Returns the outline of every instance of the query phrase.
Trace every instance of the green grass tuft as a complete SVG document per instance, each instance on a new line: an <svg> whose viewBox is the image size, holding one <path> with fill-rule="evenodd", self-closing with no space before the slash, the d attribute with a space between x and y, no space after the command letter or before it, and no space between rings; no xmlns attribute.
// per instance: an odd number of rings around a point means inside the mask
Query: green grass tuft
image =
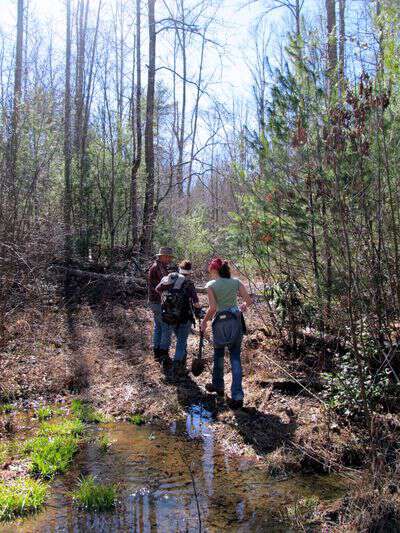
<svg viewBox="0 0 400 533"><path fill-rule="evenodd" d="M80 400L72 400L71 407L72 412L80 421L87 423L101 423L106 421L104 416L100 413L87 403Z"/></svg>
<svg viewBox="0 0 400 533"><path fill-rule="evenodd" d="M111 447L112 443L108 435L105 434L100 437L99 436L98 443L100 450L102 453L106 453L109 449Z"/></svg>
<svg viewBox="0 0 400 533"><path fill-rule="evenodd" d="M56 423L49 423L45 422L41 424L39 432L40 436L72 436L77 437L83 434L84 429L84 425L82 421L78 419L67 419L63 421Z"/></svg>
<svg viewBox="0 0 400 533"><path fill-rule="evenodd" d="M8 403L4 404L0 404L0 414L7 414L11 413L14 409L13 405Z"/></svg>
<svg viewBox="0 0 400 533"><path fill-rule="evenodd" d="M115 507L117 499L117 487L113 484L98 484L93 476L88 476L81 479L80 478L77 489L73 491L72 496L77 505L89 511L106 511L111 510Z"/></svg>
<svg viewBox="0 0 400 533"><path fill-rule="evenodd" d="M127 421L133 424L139 426L144 424L145 422L144 418L140 414L136 414L128 417Z"/></svg>
<svg viewBox="0 0 400 533"><path fill-rule="evenodd" d="M48 479L52 478L56 473L64 473L68 468L74 456L78 450L78 439L73 436L56 436L54 437L38 436L26 442L23 448L23 452L29 456L31 462L30 469L30 473Z"/></svg>
<svg viewBox="0 0 400 533"><path fill-rule="evenodd" d="M52 408L49 406L43 406L39 408L38 408L36 412L36 415L39 421L43 421L48 420L52 417L54 413Z"/></svg>
<svg viewBox="0 0 400 533"><path fill-rule="evenodd" d="M38 511L44 505L47 492L47 486L43 483L39 481L27 478L14 481L11 485L0 481L0 522L14 519Z"/></svg>

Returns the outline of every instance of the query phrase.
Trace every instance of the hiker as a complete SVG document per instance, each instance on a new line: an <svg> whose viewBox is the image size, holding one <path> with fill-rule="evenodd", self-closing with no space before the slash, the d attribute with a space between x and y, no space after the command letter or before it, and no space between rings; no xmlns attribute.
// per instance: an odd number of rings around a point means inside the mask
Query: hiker
<svg viewBox="0 0 400 533"><path fill-rule="evenodd" d="M148 297L149 305L153 312L154 319L153 340L153 344L154 356L156 360L161 361L167 357L170 347L172 327L161 320L161 298L160 294L156 289L162 278L168 275L168 267L173 259L173 251L171 247L161 247L159 251L156 255L156 260L149 270L148 275Z"/></svg>
<svg viewBox="0 0 400 533"><path fill-rule="evenodd" d="M191 330L191 326L195 323L195 318L200 316L201 308L194 284L190 277L192 270L192 265L190 261L184 260L179 265L179 269L178 273L171 273L162 279L156 290L161 295L162 303L162 320L170 323L176 336L176 347L173 365L173 375L177 377L184 375L186 369L187 341Z"/></svg>
<svg viewBox="0 0 400 533"><path fill-rule="evenodd" d="M208 271L212 279L206 285L209 303L209 307L201 325L201 329L205 334L209 320L213 319L213 330L214 360L212 382L206 385L206 390L224 397L224 361L225 347L229 348L232 376L231 397L228 402L233 409L242 408L244 395L242 385L241 346L243 334L245 333L245 325L242 313L253 303L248 292L240 280L232 277L228 262L216 257L209 264ZM243 299L243 303L238 306L238 295Z"/></svg>

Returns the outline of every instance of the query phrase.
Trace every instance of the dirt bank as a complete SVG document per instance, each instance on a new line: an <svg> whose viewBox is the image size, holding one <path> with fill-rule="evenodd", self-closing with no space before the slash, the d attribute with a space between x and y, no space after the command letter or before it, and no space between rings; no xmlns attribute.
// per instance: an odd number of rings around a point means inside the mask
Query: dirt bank
<svg viewBox="0 0 400 533"><path fill-rule="evenodd" d="M243 366L244 372L245 408L234 411L205 391L205 385L210 378L212 348L206 343L206 357L209 362L208 369L198 379L190 375L174 383L165 376L161 367L153 358L150 348L151 315L143 301L136 301L125 307L113 304L95 305L82 305L66 308L55 300L37 309L23 309L8 327L0 364L1 384L1 397L3 401L17 401L26 407L36 401L64 401L74 394L83 397L105 412L122 418L133 413L141 413L149 420L165 425L182 416L190 405L200 403L215 415L215 432L220 445L236 454L253 456L267 463L272 473L279 475L287 471L306 470L318 471L341 470L361 464L363 457L362 444L346 426L328 418L323 405L312 393L319 381L318 373L314 369L318 361L318 354L311 345L306 352L295 357L286 354L282 342L258 316L268 314L260 307L248 317L249 333L244 342ZM293 376L308 387L308 393L279 369L276 364L291 370ZM194 332L189 341L189 364L197 348L198 336ZM225 392L229 393L230 379L228 361Z"/></svg>

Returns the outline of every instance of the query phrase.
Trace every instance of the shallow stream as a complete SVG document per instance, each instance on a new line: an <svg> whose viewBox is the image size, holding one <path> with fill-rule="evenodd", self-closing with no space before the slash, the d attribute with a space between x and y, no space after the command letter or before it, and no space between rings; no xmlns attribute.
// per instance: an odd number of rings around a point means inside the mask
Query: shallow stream
<svg viewBox="0 0 400 533"><path fill-rule="evenodd" d="M211 414L195 405L190 411L185 421L173 424L169 432L164 432L148 426L137 426L122 422L110 423L91 429L90 440L78 455L73 467L66 475L56 478L53 483L48 504L42 512L20 523L0 528L4 532L108 532L225 532L247 532L251 531L276 532L296 531L282 519L282 510L302 499L312 497L327 500L340 496L344 486L333 476L301 476L283 480L273 479L255 462L225 455L214 443ZM120 502L113 513L93 514L75 508L69 495L80 475L94 474L101 482L114 482L120 485ZM108 452L102 454L96 439L105 432L113 443Z"/></svg>

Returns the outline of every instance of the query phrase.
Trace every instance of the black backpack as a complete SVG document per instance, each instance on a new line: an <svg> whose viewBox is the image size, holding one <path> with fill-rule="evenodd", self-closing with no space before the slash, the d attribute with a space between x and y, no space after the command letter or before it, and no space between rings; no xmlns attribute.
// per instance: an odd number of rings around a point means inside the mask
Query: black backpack
<svg viewBox="0 0 400 533"><path fill-rule="evenodd" d="M171 281L173 282L167 289L162 292L161 301L161 316L163 321L168 325L177 326L188 321L190 318L190 303L188 294L186 290L186 277L180 274L172 275L170 274Z"/></svg>

